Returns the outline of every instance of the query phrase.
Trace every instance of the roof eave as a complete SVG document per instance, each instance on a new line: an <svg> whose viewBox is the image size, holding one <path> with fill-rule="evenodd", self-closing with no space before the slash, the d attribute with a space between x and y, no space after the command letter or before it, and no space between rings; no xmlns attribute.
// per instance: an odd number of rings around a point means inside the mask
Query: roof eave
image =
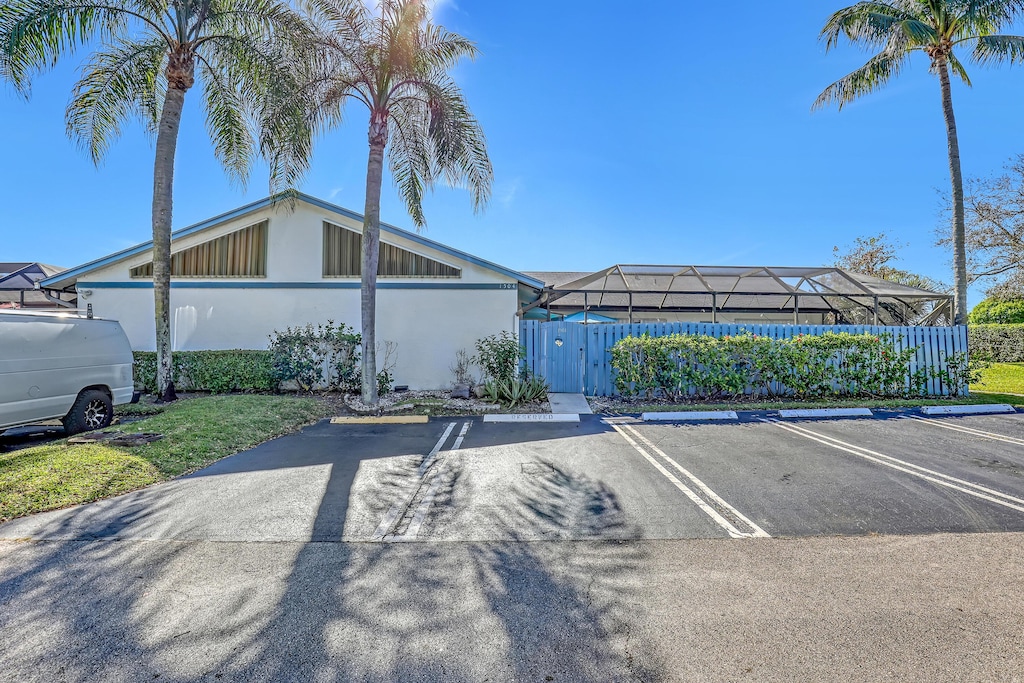
<svg viewBox="0 0 1024 683"><path fill-rule="evenodd" d="M362 215L304 193L295 193L284 196L276 194L173 232L171 236L172 240L181 238L263 209L276 203L296 199L360 222L365 219ZM411 240L420 244L514 279L520 283L543 290L545 283L518 272L428 239L417 234L383 222L379 225L382 230ZM39 281L40 287L50 289L64 288L72 284L82 275L102 267L110 265L152 249L153 244L151 240L67 270Z"/></svg>

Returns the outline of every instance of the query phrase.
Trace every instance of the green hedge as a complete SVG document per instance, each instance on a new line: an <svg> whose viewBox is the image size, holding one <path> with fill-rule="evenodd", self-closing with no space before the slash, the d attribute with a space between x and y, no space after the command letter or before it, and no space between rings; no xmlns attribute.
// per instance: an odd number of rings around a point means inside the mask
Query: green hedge
<svg viewBox="0 0 1024 683"><path fill-rule="evenodd" d="M1024 300L1020 299L1009 300L987 299L975 305L969 316L969 323L973 325L979 325L998 324L1002 325L1011 324L1024 324Z"/></svg>
<svg viewBox="0 0 1024 683"><path fill-rule="evenodd" d="M968 329L969 348L971 353L978 357L983 357L994 362L1024 362L1024 324L993 324L989 325L971 325Z"/></svg>
<svg viewBox="0 0 1024 683"><path fill-rule="evenodd" d="M275 378L271 352L264 350L218 350L214 351L179 351L173 353L173 379L176 389L186 391L208 391L216 393L235 391L271 391L277 389L278 383ZM135 385L138 390L156 393L156 352L134 351L134 369Z"/></svg>
<svg viewBox="0 0 1024 683"><path fill-rule="evenodd" d="M909 370L917 349L897 350L891 335L827 333L818 336L802 335L788 339L775 339L748 334L718 338L700 335L683 335L628 337L618 341L611 351L617 390L626 395L659 396L674 399L690 396L704 399L760 394L805 397L836 396L902 396L924 394L929 380L938 379L955 395L964 391L976 369L969 365L964 354L955 354L946 359L947 367L932 373L930 369Z"/></svg>

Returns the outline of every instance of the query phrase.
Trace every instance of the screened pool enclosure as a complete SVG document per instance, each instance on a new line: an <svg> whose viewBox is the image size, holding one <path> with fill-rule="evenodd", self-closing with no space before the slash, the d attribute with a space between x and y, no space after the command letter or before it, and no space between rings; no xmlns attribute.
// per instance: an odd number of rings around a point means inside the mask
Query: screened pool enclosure
<svg viewBox="0 0 1024 683"><path fill-rule="evenodd" d="M843 325L912 325L935 326L950 324L951 296L832 267L778 267L618 265L593 273L538 272L529 274L545 283L545 288L521 298L520 316L524 319L557 320L569 319L582 322L690 322L760 324Z"/></svg>

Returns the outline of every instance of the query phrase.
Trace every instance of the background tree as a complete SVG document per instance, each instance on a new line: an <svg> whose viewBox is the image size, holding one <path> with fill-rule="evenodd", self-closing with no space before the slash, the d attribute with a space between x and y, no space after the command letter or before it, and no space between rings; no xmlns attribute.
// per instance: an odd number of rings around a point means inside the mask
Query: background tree
<svg viewBox="0 0 1024 683"><path fill-rule="evenodd" d="M272 161L273 175L291 187L309 167L314 137L340 123L344 105L352 99L368 109L368 156L362 240L361 282L362 400L369 405L378 404L375 325L380 223L380 202L385 154L394 181L417 228L426 226L422 203L425 190L433 187L438 179L469 189L475 211L483 208L490 196L493 174L482 130L449 72L462 58L477 56L472 42L430 22L425 4L419 0L379 0L375 12L358 0L306 0L302 5L311 24L319 28L318 34L296 58L293 84L281 90L267 117L264 147Z"/></svg>
<svg viewBox="0 0 1024 683"><path fill-rule="evenodd" d="M971 281L980 281L987 284L986 295L998 299L1024 298L1024 155L1020 155L1005 166L1001 175L967 180L965 197L965 238L968 274ZM951 243L949 235L939 232L939 245L949 247ZM950 204L946 211L953 210Z"/></svg>
<svg viewBox="0 0 1024 683"><path fill-rule="evenodd" d="M833 249L835 267L907 286L938 292L946 292L950 288L945 284L925 276L897 267L900 250L907 245L894 241L883 232L873 236L855 238L854 243L842 249L836 245ZM884 305L901 320L919 321L940 313L944 318L949 312L945 305L942 311L935 313L935 300L914 299L895 297ZM864 314L863 310L854 310L847 313L853 319Z"/></svg>
<svg viewBox="0 0 1024 683"><path fill-rule="evenodd" d="M244 183L255 155L255 132L251 127L253 109L280 76L282 60L278 50L286 39L301 39L304 23L285 3L274 0L8 0L0 8L0 73L28 98L32 78L80 48L91 45L96 48L84 65L66 112L67 132L99 163L128 120L137 116L156 137L152 213L154 291L158 389L162 400L173 400L170 318L170 245L174 159L185 95L200 77L208 129L216 155L232 178Z"/></svg>
<svg viewBox="0 0 1024 683"><path fill-rule="evenodd" d="M855 238L854 243L842 249L838 246L833 247L834 266L839 268L909 286L941 292L948 290L948 285L928 277L896 267L895 263L899 261L899 251L906 246L889 238L886 233L882 232L874 236Z"/></svg>
<svg viewBox="0 0 1024 683"><path fill-rule="evenodd" d="M915 51L928 56L931 71L939 80L943 114L946 126L948 154L952 191L952 230L955 324L965 324L967 317L967 275L965 243L964 194L957 129L951 98L951 72L967 85L971 83L964 66L954 49L965 44L972 46L971 59L981 64L1024 59L1024 37L995 34L1024 11L1024 2L1017 0L878 0L859 3L838 11L829 18L820 34L828 50L835 48L841 36L868 49L878 50L865 65L832 84L821 93L814 104L816 109L835 102L840 108L859 97L879 89L900 72Z"/></svg>

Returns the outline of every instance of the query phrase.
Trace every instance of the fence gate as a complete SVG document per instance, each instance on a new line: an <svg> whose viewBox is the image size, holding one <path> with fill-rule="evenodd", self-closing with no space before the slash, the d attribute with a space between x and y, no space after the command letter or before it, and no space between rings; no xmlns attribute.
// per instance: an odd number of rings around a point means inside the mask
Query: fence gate
<svg viewBox="0 0 1024 683"><path fill-rule="evenodd" d="M541 365L540 374L548 381L549 391L557 393L580 393L584 391L584 374L586 363L586 326L569 323L554 323L542 326L539 343L541 354Z"/></svg>

